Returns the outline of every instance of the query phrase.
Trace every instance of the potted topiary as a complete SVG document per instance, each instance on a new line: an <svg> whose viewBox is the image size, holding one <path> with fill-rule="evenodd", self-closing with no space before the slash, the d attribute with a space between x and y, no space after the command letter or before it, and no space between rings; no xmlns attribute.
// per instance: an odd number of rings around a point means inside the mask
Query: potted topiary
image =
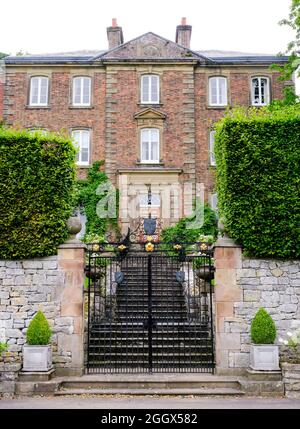
<svg viewBox="0 0 300 429"><path fill-rule="evenodd" d="M276 327L272 318L264 308L260 308L257 312L251 324L251 339L254 344L251 345L250 354L250 367L254 370L262 370L269 371L280 370L279 365L279 360L278 345L273 345L276 337Z"/></svg>
<svg viewBox="0 0 300 429"><path fill-rule="evenodd" d="M27 344L23 345L23 371L31 371L48 372L52 367L52 352L51 347L49 344L50 338L52 334L48 321L42 312L38 311L30 323L27 330L26 335Z"/></svg>

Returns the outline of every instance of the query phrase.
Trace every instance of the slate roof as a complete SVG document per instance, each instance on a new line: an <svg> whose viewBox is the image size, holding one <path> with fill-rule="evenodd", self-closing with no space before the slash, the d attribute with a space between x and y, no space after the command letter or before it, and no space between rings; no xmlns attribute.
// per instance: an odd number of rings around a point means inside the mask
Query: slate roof
<svg viewBox="0 0 300 429"><path fill-rule="evenodd" d="M85 50L70 52L48 54L17 56L9 56L4 59L5 63L9 65L36 64L86 64L99 63L107 61L130 61L135 60L172 61L176 60L189 61L193 61L197 60L201 63L227 65L267 64L287 62L289 57L284 56L280 57L276 55L215 50L190 50L179 45L154 33L150 32L129 41L116 48L109 50ZM144 52L139 46L145 47L144 43L158 47L157 51Z"/></svg>

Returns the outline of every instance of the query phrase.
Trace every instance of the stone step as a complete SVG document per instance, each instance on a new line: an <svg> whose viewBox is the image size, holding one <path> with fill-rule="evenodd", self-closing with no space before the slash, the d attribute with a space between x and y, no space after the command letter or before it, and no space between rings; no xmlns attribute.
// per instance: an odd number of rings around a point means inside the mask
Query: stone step
<svg viewBox="0 0 300 429"><path fill-rule="evenodd" d="M156 388L138 389L130 389L132 388L124 389L117 388L115 389L65 389L59 390L54 393L55 396L78 395L116 395L135 396L144 395L171 396L176 396L181 395L188 396L192 395L193 396L243 396L244 394L243 390L228 388L219 388L211 389L205 388L201 389L195 388L176 388L160 389Z"/></svg>
<svg viewBox="0 0 300 429"><path fill-rule="evenodd" d="M196 373L191 373L185 374L181 373L128 374L91 374L80 377L70 377L60 382L59 386L56 392L57 395L76 394L98 394L151 395L219 395L240 395L244 394L239 381L236 377L222 377L210 374ZM203 367L202 370L210 369Z"/></svg>

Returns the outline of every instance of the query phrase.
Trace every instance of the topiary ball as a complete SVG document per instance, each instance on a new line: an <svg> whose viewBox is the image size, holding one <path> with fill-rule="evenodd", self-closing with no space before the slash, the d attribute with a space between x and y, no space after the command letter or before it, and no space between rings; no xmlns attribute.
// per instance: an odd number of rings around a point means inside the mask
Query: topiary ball
<svg viewBox="0 0 300 429"><path fill-rule="evenodd" d="M31 321L28 327L26 334L27 343L30 345L48 345L51 337L52 333L50 326L46 318L42 312L39 310Z"/></svg>
<svg viewBox="0 0 300 429"><path fill-rule="evenodd" d="M260 308L257 312L251 324L251 339L254 344L273 344L275 340L276 336L276 327L274 322L272 318L269 314L264 308Z"/></svg>

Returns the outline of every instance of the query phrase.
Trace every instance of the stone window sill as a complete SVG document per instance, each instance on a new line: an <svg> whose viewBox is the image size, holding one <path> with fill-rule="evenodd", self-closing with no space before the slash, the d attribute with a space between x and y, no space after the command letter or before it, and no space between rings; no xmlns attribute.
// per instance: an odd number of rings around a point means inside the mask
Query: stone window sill
<svg viewBox="0 0 300 429"><path fill-rule="evenodd" d="M89 106L79 106L69 105L68 108L71 109L94 109L94 106L93 105Z"/></svg>
<svg viewBox="0 0 300 429"><path fill-rule="evenodd" d="M91 164L87 165L82 165L76 164L77 168L80 169L89 169L91 166Z"/></svg>
<svg viewBox="0 0 300 429"><path fill-rule="evenodd" d="M154 109L158 107L162 107L163 105L163 103L139 103L141 102L137 103L137 105L143 108L152 108Z"/></svg>
<svg viewBox="0 0 300 429"><path fill-rule="evenodd" d="M164 166L165 164L164 162L154 163L147 163L139 162L140 161L136 162L137 167L138 166L141 166L145 168L147 167L151 167Z"/></svg>
<svg viewBox="0 0 300 429"><path fill-rule="evenodd" d="M230 105L222 106L213 106L207 105L206 108L210 110L226 110L226 109L231 107Z"/></svg>
<svg viewBox="0 0 300 429"><path fill-rule="evenodd" d="M51 109L51 106L50 105L44 106L39 106L25 105L25 109L31 109L29 110L38 109L42 109L44 110Z"/></svg>

